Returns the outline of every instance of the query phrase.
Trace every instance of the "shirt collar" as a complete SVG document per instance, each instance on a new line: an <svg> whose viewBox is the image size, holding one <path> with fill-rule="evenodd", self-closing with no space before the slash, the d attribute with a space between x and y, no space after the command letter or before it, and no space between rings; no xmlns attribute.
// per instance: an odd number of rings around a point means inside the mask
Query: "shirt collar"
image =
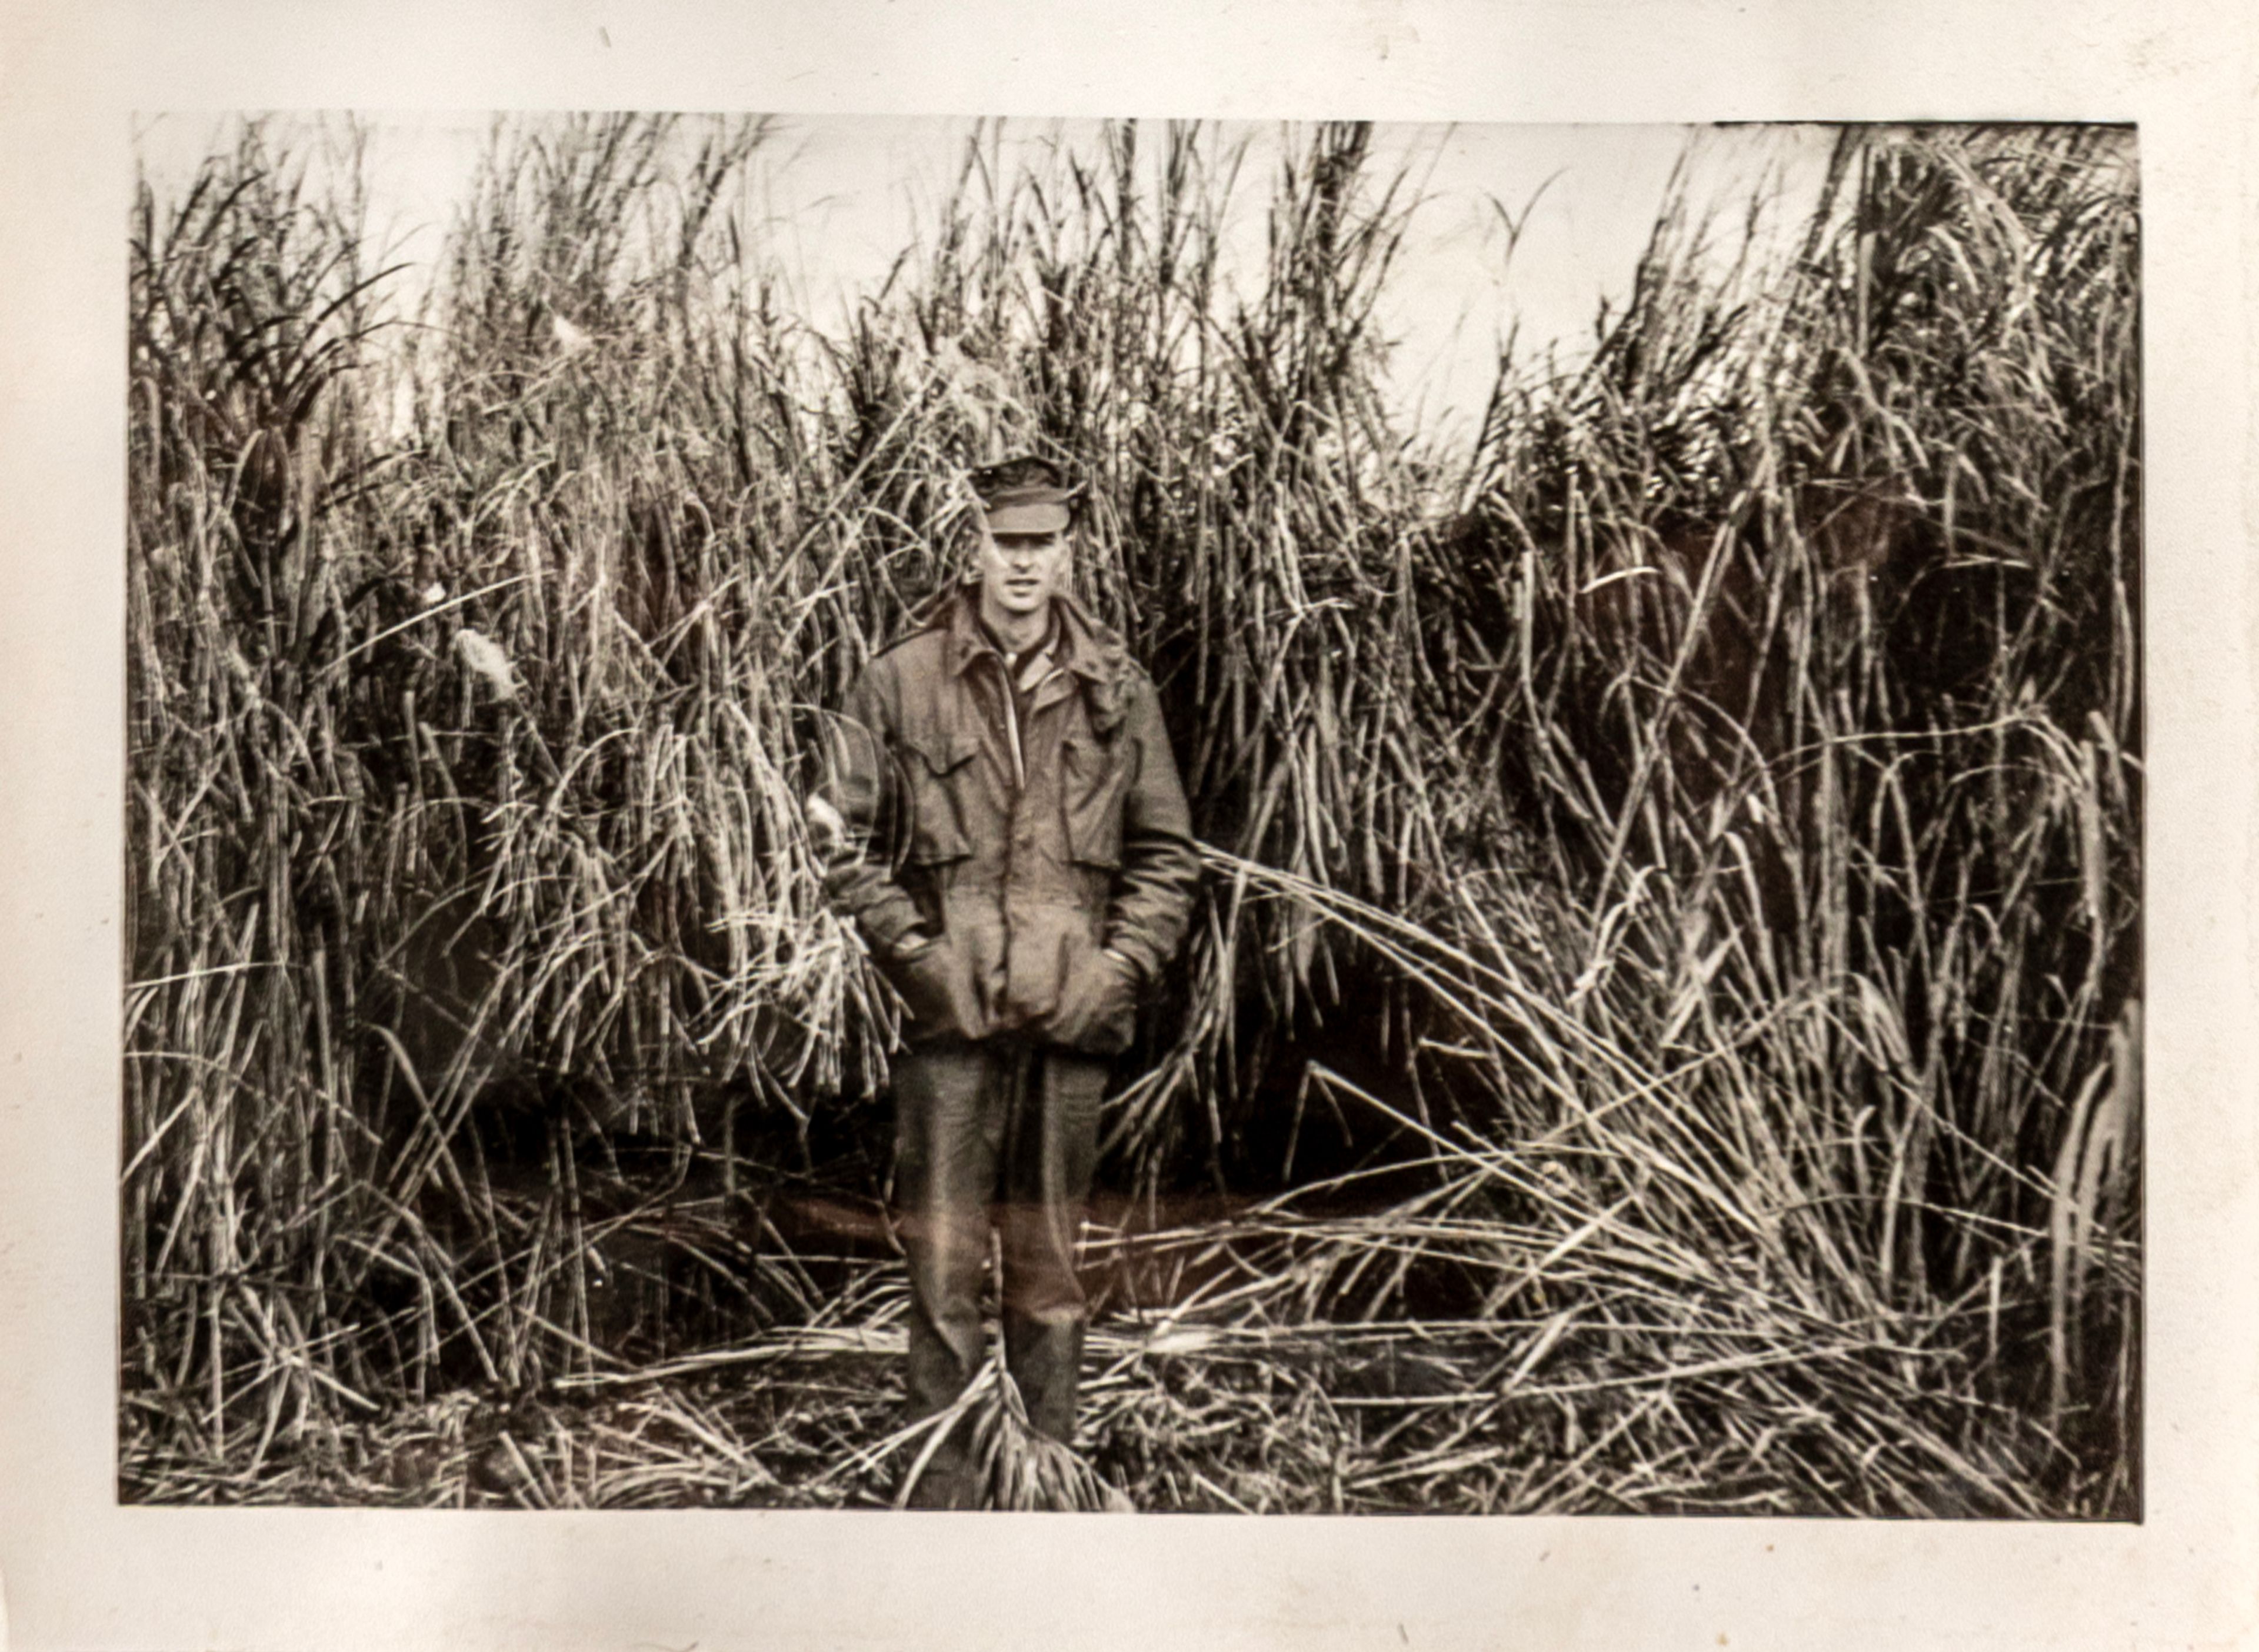
<svg viewBox="0 0 2259 1652"><path fill-rule="evenodd" d="M981 640L1008 664L1018 667L1031 659L1056 652L1063 628L1058 609L1054 605L1048 613L1046 630L1036 644L1016 652L1007 648L1001 640L976 614L975 625Z"/></svg>
<svg viewBox="0 0 2259 1652"><path fill-rule="evenodd" d="M1063 596L1053 599L1050 632L1039 649L1049 652L1059 666L1089 680L1100 680L1105 674L1104 663L1094 637L1092 622L1072 598ZM948 666L951 676L961 675L983 653L1002 657L979 616L977 587L964 587L952 607L948 620Z"/></svg>

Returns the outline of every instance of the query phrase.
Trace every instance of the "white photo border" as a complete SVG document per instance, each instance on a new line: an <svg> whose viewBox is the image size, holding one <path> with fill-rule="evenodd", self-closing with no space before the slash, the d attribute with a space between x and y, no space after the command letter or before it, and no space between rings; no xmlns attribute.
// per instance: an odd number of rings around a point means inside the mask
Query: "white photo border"
<svg viewBox="0 0 2259 1652"><path fill-rule="evenodd" d="M2243 0L1078 0L663 3L324 0L18 0L0 19L0 490L8 581L0 610L0 1575L15 1644L25 1648L1858 1648L2244 1645L2259 1633L2259 1435L2252 968L2255 494L2252 459L2255 27ZM1563 122L1959 118L2107 119L2138 123L2145 249L2148 1167L2145 1517L2139 1525L1619 1518L897 1517L812 1513L517 1513L142 1509L115 1502L117 1214L124 705L125 253L136 112L274 109L607 109Z"/></svg>

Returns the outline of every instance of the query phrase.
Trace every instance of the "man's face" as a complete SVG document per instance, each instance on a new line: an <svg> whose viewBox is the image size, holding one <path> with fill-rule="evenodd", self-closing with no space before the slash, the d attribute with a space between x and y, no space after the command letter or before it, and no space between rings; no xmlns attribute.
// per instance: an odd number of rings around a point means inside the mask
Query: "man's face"
<svg viewBox="0 0 2259 1652"><path fill-rule="evenodd" d="M1054 596L1065 593L1072 562L1066 530L994 532L984 524L978 567L983 596L1007 614L1027 615L1042 611Z"/></svg>

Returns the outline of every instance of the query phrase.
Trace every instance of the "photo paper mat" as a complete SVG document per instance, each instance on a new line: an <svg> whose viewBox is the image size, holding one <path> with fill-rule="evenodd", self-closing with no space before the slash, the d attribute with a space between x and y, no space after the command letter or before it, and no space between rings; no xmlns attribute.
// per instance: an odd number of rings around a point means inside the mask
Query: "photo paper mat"
<svg viewBox="0 0 2259 1652"><path fill-rule="evenodd" d="M2253 27L2241 5L1548 4L943 4L935 0L691 5L21 4L0 27L0 457L11 597L0 616L7 952L0 1020L0 1557L12 1646L111 1648L1263 1647L1798 1648L2244 1646L2259 1634L2252 1022L2251 323ZM1959 118L2111 119L2139 123L2145 244L2148 753L2145 1517L2139 1526L1795 1520L886 1517L859 1513L497 1513L118 1508L114 1495L120 871L123 855L124 299L134 114L266 110L583 109L1557 122Z"/></svg>

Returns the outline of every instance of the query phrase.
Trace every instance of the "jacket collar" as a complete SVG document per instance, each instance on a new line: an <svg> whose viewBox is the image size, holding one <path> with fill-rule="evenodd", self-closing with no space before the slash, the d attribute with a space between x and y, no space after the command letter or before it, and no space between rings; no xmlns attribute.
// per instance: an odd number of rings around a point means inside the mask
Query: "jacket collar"
<svg viewBox="0 0 2259 1652"><path fill-rule="evenodd" d="M1121 652L1119 642L1071 597L1063 595L1053 599L1058 629L1051 652L1059 666L1094 685L1106 683L1118 674ZM981 656L997 653L979 620L977 587L960 587L941 622L947 632L945 666L951 678L960 676Z"/></svg>

